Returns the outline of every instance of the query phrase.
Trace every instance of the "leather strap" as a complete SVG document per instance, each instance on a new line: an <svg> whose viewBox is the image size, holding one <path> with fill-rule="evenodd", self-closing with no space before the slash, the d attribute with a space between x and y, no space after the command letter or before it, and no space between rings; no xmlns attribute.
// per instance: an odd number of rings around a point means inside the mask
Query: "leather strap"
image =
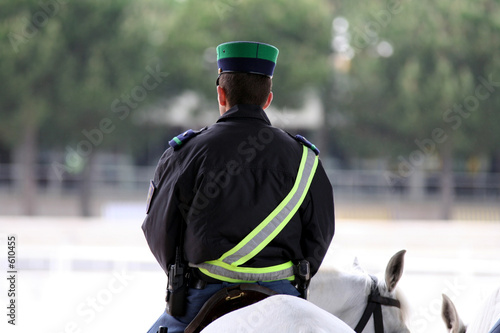
<svg viewBox="0 0 500 333"><path fill-rule="evenodd" d="M240 284L222 289L216 293L208 300L205 303L197 315L186 328L184 332L187 333L197 333L201 331L213 321L227 313L252 304L271 296L277 294L277 292L265 287L255 284Z"/></svg>
<svg viewBox="0 0 500 333"><path fill-rule="evenodd" d="M382 313L382 305L391 306L395 307L400 308L400 304L399 300L386 297L380 295L377 284L377 280L375 276L370 276L372 280L370 296L369 294L368 298L367 305L363 314L360 320L354 330L357 333L361 333L365 327L373 313L375 333L384 333L384 329Z"/></svg>

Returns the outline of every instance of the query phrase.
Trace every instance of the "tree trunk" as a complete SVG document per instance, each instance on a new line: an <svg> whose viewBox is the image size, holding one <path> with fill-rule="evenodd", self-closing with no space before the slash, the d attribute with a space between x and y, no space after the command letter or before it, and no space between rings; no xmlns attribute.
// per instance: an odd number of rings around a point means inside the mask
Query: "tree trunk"
<svg viewBox="0 0 500 333"><path fill-rule="evenodd" d="M324 94L318 96L321 102L320 103L322 115L322 122L316 131L315 135L313 137L314 143L322 153L322 158L326 157L330 155L330 149L329 145L330 141L330 133L331 129L329 123L329 112L332 108L333 102L330 101L331 97L330 95L325 96Z"/></svg>
<svg viewBox="0 0 500 333"><path fill-rule="evenodd" d="M487 188L487 195L495 198L500 196L500 149L497 149L492 152L491 157L491 162L489 172L487 179L487 184L483 185Z"/></svg>
<svg viewBox="0 0 500 333"><path fill-rule="evenodd" d="M36 125L32 122L25 123L25 125L19 152L20 154L19 159L20 163L19 184L21 188L22 204L21 210L24 215L31 216L35 215L36 209L37 181L36 159L37 155L37 130Z"/></svg>
<svg viewBox="0 0 500 333"><path fill-rule="evenodd" d="M414 169L409 178L409 197L412 202L420 202L424 201L425 195L425 176L424 165L426 161L426 157L422 157L424 160L424 162L413 166Z"/></svg>
<svg viewBox="0 0 500 333"><path fill-rule="evenodd" d="M452 138L450 134L450 137L443 143L441 152L442 162L441 185L441 219L448 220L452 218L452 211L454 199L454 187L455 187L453 175L453 147Z"/></svg>
<svg viewBox="0 0 500 333"><path fill-rule="evenodd" d="M88 217L92 216L92 187L93 179L94 159L95 153L91 152L85 161L85 165L81 175L80 182L80 215L84 217Z"/></svg>
<svg viewBox="0 0 500 333"><path fill-rule="evenodd" d="M329 130L328 126L326 122L326 112L324 112L323 121L322 125L319 128L314 138L315 141L313 142L318 148L323 153L322 156L325 157L329 155L329 146L328 148L329 140Z"/></svg>

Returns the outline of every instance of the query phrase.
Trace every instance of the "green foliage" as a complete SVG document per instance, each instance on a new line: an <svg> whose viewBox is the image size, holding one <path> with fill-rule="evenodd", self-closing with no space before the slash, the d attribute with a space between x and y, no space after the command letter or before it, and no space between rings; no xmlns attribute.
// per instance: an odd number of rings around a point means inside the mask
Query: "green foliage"
<svg viewBox="0 0 500 333"><path fill-rule="evenodd" d="M58 59L57 80L54 85L54 113L51 123L47 126L57 126L65 131L65 136L74 140L81 140L81 130L98 127L101 120L107 118L112 120L114 129L127 128L127 122L121 122L112 111L111 106L114 99L120 99L122 94L128 93L134 86L141 83L141 76L147 74L145 68L147 64L144 58L144 51L148 48L144 30L132 39L125 32L123 26L126 19L126 10L128 3L123 1L106 2L94 1L77 2L66 8L66 12L60 18L61 31L59 37L63 49L56 55ZM106 141L111 144L116 135L110 135Z"/></svg>
<svg viewBox="0 0 500 333"><path fill-rule="evenodd" d="M48 102L46 96L50 94L47 84L52 78L52 73L55 63L50 51L59 44L55 36L57 29L54 25L45 27L48 17L41 15L34 9L36 5L35 1L19 1L15 6L13 1L5 4L0 25L0 77L4 84L0 92L0 113L2 120L0 124L0 140L12 146L18 139L23 127L27 124L37 124L47 117L49 112Z"/></svg>
<svg viewBox="0 0 500 333"><path fill-rule="evenodd" d="M99 129L103 119L109 130L101 139L97 133L91 150L113 147L123 151L132 146L139 150L145 136L139 134L142 129L133 122L135 112L160 98L173 97L185 90L194 90L215 103L215 80L217 73L214 48L220 43L232 40L258 40L276 45L280 51L274 82L275 104L293 106L302 103L300 92L307 86L318 87L324 84L330 75L328 62L331 16L331 9L325 0L300 0L291 5L284 1L210 1L192 0L167 2L156 0L141 1L119 0L106 1L90 0L70 2L59 0L6 0L2 6L0 29L0 79L8 83L0 92L0 141L11 147L18 146L28 121L39 131L39 143L46 148L77 149L80 142L89 140L85 134ZM153 89L144 89L144 79L157 69L162 72L162 82Z"/></svg>
<svg viewBox="0 0 500 333"><path fill-rule="evenodd" d="M10 147L17 146L27 123L38 127L42 145L49 147L73 147L86 138L83 132L98 129L103 119L109 119L113 128L98 146L122 150L141 149L146 136L139 134L143 128L133 122L136 111L161 98L175 97L184 90L193 90L216 103L215 82L217 71L215 48L220 43L233 40L256 40L276 45L280 51L274 79L274 105L295 108L303 103L301 91L310 87L321 91L327 112L339 114L343 125L336 127L333 135L348 156L394 156L417 150L415 139L432 138L432 131L440 127L452 138L455 149L464 156L481 153L490 154L499 149L500 133L493 125L500 123L500 58L495 53L500 47L499 1L490 0L466 1L348 1L304 0L297 1L231 0L138 1L126 0L99 1L89 0L71 2L55 0L4 0L0 14L0 78L4 83L0 92L0 142ZM344 16L349 22L350 43L355 52L349 71L332 73L331 24L334 16ZM162 82L153 89L145 89L145 98L131 99L132 94L142 92L144 78L158 68L164 74ZM391 44L394 52L388 57L381 57L376 48L383 40ZM483 94L483 98L476 97L478 88ZM465 111L456 108L461 104Z"/></svg>
<svg viewBox="0 0 500 333"><path fill-rule="evenodd" d="M275 103L282 106L302 104L300 93L305 86L321 87L331 75L328 64L332 10L324 0L307 0L295 1L292 6L285 0L271 1L224 1L220 0L212 1L188 0L179 4L176 15L170 21L168 33L168 42L162 45L160 52L172 77L172 84L166 89L165 94L173 94L186 89L201 91L208 98L215 100L215 80L217 75L216 54L215 47L220 43L236 40L260 41L275 45L280 51L274 78Z"/></svg>
<svg viewBox="0 0 500 333"><path fill-rule="evenodd" d="M457 151L465 156L480 153L491 153L498 149L499 135L492 124L498 124L500 119L499 113L494 111L500 107L500 86L495 86L491 92L484 89L484 81L500 82L499 60L495 53L499 46L500 25L497 13L500 8L498 1L484 0L471 2L466 0L388 2L379 0L362 7L359 1L352 2L349 6L343 6L341 14L350 21L351 43L356 51L349 76L355 98L341 101L342 108L350 117L352 127L345 128L345 136L350 138L348 149L362 150L366 141L374 139L381 143L372 145L371 155L393 155L410 152L419 149L414 140L432 139L432 130L443 129ZM395 51L390 57L383 57L377 54L377 47L381 41L388 41ZM441 142L435 142L436 150L441 149ZM458 111L461 104L464 111ZM478 88L483 95L478 96Z"/></svg>
<svg viewBox="0 0 500 333"><path fill-rule="evenodd" d="M132 2L128 0L101 1L93 0L70 2L55 0L43 1L16 1L5 3L0 29L0 78L8 84L0 92L0 114L2 118L0 140L14 147L19 143L24 128L30 123L40 130L41 143L47 147L65 147L87 139L81 132L99 127L102 119L110 119L113 130L102 134L109 134L91 148L96 149L122 142L120 136L129 135L136 127L131 125L130 117L118 117L111 108L114 99L120 100L136 86L141 85L144 76L148 74L146 66L154 66L159 62L151 57L151 45L139 10L131 11ZM141 102L144 106L150 100L141 98Z"/></svg>

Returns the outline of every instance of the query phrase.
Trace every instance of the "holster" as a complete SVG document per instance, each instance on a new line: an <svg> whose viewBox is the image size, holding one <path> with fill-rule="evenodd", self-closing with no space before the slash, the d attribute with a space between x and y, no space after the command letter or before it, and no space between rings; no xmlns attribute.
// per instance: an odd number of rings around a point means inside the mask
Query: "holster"
<svg viewBox="0 0 500 333"><path fill-rule="evenodd" d="M308 296L308 291L309 283L311 278L310 267L310 263L305 259L299 261L294 267L295 280L294 284L296 288L300 293L302 298L307 300Z"/></svg>

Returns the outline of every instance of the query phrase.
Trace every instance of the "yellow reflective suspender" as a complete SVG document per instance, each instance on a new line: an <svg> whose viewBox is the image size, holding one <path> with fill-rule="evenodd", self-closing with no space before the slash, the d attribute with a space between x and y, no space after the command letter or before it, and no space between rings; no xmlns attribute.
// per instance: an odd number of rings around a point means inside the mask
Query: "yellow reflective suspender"
<svg viewBox="0 0 500 333"><path fill-rule="evenodd" d="M285 279L293 280L294 276L293 269L293 265L291 261L274 266L258 268L250 267L238 267L255 256L276 237L279 233L287 224L297 211L304 200L313 178L318 164L318 158L312 150L303 145L303 152L296 180L291 190L278 206L251 232L241 241L234 247L225 253L218 259L209 261L199 264L189 264L190 266L199 268L202 273L222 281L237 283L263 281L271 281Z"/></svg>

